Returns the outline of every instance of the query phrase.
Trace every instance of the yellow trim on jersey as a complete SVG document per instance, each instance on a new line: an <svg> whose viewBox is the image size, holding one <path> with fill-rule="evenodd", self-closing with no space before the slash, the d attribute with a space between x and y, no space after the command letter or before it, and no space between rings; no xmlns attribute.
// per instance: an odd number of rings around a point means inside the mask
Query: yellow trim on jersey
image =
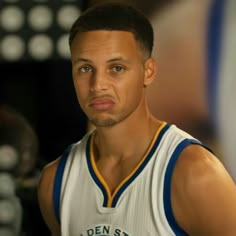
<svg viewBox="0 0 236 236"><path fill-rule="evenodd" d="M109 208L112 202L112 198L111 193L109 187L97 168L95 161L93 147L94 142L95 132L94 132L91 139L90 146L90 158L92 166L93 169L100 182L101 182L105 189L107 193L108 197L108 206Z"/></svg>
<svg viewBox="0 0 236 236"><path fill-rule="evenodd" d="M143 157L137 165L129 175L123 179L119 185L116 188L113 194L111 194L111 192L107 183L103 177L100 173L95 162L93 146L95 134L93 133L90 144L90 158L92 167L97 177L104 187L107 193L108 199L107 207L111 207L112 205L113 200L119 190L134 174L139 168L142 164L148 155L161 131L165 126L167 124L166 122L162 122L162 123L158 129L157 130L152 140L152 141Z"/></svg>

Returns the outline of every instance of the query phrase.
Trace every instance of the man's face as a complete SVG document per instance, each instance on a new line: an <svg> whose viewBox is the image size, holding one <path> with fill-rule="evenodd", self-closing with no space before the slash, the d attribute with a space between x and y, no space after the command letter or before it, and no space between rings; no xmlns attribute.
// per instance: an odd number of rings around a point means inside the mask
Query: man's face
<svg viewBox="0 0 236 236"><path fill-rule="evenodd" d="M91 122L96 126L111 126L122 121L135 111L142 104L144 99L145 75L145 63L143 53L139 45L136 41L132 33L124 31L114 31L99 30L81 33L75 37L71 48L72 54L72 66L73 80L79 103Z"/></svg>

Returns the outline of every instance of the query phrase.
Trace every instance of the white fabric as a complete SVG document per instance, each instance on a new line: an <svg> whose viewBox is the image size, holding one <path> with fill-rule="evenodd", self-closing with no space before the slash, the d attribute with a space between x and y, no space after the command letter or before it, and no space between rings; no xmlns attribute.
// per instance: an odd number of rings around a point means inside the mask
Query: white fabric
<svg viewBox="0 0 236 236"><path fill-rule="evenodd" d="M153 154L148 153L143 159L143 164L147 158L151 158L142 171L138 170L137 175L131 183L123 190L122 190L115 207L103 207L104 195L101 189L94 180L89 169L86 157L86 146L89 138L89 134L84 137L81 142L75 144L67 160L64 172L61 195L61 222L62 236L71 236L112 235L117 236L121 235L144 236L162 236L175 235L167 220L164 208L163 190L166 171L167 166L176 148L183 140L191 138L191 136L172 125L167 130L161 138ZM152 142L154 146L160 135L157 130L156 139ZM93 150L90 149L90 155L93 156ZM126 186L127 181L121 185Z"/></svg>

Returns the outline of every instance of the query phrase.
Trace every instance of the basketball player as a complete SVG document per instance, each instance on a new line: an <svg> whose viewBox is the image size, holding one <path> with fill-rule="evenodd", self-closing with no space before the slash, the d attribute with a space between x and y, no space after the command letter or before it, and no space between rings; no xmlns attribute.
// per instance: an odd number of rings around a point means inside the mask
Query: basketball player
<svg viewBox="0 0 236 236"><path fill-rule="evenodd" d="M147 87L151 85L156 76L157 67L156 62L151 56L153 43L153 29L148 20L138 11L128 5L108 3L104 5L98 5L85 11L73 25L70 34L70 43L72 64L73 80L79 103L81 107L96 128L85 135L82 140L68 147L60 158L44 167L38 187L39 202L43 216L54 236L72 236L111 235L116 236L123 235L144 236L163 235L236 235L236 189L232 179L218 159L201 142L172 124L156 119L151 113L147 105L146 92Z"/></svg>

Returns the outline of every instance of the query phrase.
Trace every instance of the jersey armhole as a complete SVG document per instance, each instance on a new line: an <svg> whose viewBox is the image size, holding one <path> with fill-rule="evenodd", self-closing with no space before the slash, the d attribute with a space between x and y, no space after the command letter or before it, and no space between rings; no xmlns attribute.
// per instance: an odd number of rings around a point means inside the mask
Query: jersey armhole
<svg viewBox="0 0 236 236"><path fill-rule="evenodd" d="M177 223L174 216L171 204L171 181L175 165L182 151L188 146L192 144L200 145L208 149L209 150L208 148L203 145L202 144L202 143L197 140L191 139L185 139L181 142L180 142L174 151L168 163L164 179L164 185L163 198L165 215L170 226L176 236L186 236L188 235Z"/></svg>
<svg viewBox="0 0 236 236"><path fill-rule="evenodd" d="M63 175L66 164L67 158L73 146L73 144L72 144L64 151L59 162L55 177L54 181L53 192L53 204L55 216L58 223L60 224L60 199L62 183Z"/></svg>

